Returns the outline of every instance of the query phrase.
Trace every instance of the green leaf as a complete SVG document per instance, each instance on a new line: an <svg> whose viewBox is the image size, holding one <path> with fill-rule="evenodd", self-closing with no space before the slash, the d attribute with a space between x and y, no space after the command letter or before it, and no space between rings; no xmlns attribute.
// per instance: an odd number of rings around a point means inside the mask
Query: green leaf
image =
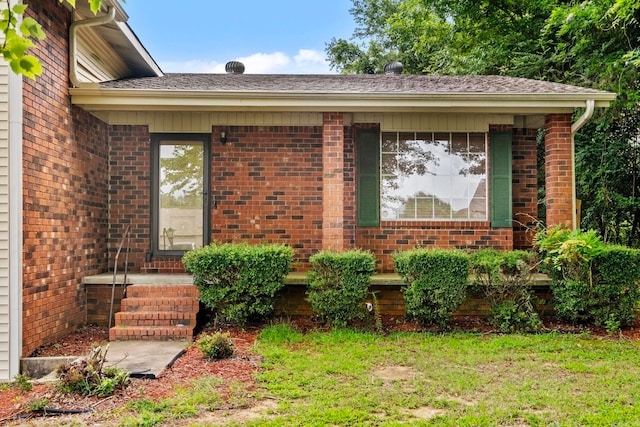
<svg viewBox="0 0 640 427"><path fill-rule="evenodd" d="M100 0L89 0L91 11L95 14L97 14L100 9L102 1Z"/></svg>
<svg viewBox="0 0 640 427"><path fill-rule="evenodd" d="M40 63L36 57L30 55L26 55L21 58L19 62L20 73L29 78L34 79L38 74L38 76L42 74L42 67Z"/></svg>
<svg viewBox="0 0 640 427"><path fill-rule="evenodd" d="M20 4L15 4L12 9L13 13L18 14L20 15L24 13L28 7L28 5Z"/></svg>
<svg viewBox="0 0 640 427"><path fill-rule="evenodd" d="M46 38L46 36L41 27L39 23L32 18L26 17L23 21L20 27L21 33L26 36L30 36L39 40L42 40Z"/></svg>

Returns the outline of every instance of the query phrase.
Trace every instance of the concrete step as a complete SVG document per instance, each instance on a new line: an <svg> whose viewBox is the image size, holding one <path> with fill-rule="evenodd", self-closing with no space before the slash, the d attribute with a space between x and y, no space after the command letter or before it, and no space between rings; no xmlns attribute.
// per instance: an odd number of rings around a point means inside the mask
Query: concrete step
<svg viewBox="0 0 640 427"><path fill-rule="evenodd" d="M114 326L109 331L109 341L151 340L160 341L176 341L180 340L193 341L195 327L187 326L180 327L176 326L172 327L168 326L128 326L124 327L120 326Z"/></svg>
<svg viewBox="0 0 640 427"><path fill-rule="evenodd" d="M119 312L115 314L115 325L119 327L132 326L177 326L175 327L187 326L196 327L197 313L191 312L180 312L170 311L166 312L158 311L154 312L150 311L140 311L138 312Z"/></svg>
<svg viewBox="0 0 640 427"><path fill-rule="evenodd" d="M140 298L132 297L127 297L121 301L121 312L165 312L172 311L180 313L197 313L199 310L199 302L196 298L188 297L169 298L151 297Z"/></svg>
<svg viewBox="0 0 640 427"><path fill-rule="evenodd" d="M186 297L199 298L199 291L195 285L185 284L136 284L127 286L126 295L127 297L140 298L150 297L151 298L179 298Z"/></svg>

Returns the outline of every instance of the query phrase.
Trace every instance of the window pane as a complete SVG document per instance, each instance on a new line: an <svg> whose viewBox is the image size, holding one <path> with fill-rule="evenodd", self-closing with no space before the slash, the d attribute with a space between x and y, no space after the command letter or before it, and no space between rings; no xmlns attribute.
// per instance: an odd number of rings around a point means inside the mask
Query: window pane
<svg viewBox="0 0 640 427"><path fill-rule="evenodd" d="M481 133L469 133L469 152L474 153L485 153L486 149L486 139L485 134Z"/></svg>
<svg viewBox="0 0 640 427"><path fill-rule="evenodd" d="M382 154L381 217L385 219L486 219L486 181L487 173L486 169L485 134L452 133L434 133L426 132L414 133L402 132L397 134L399 139L394 148L383 140L382 144L390 150L396 151ZM473 147L469 142L473 134Z"/></svg>
<svg viewBox="0 0 640 427"><path fill-rule="evenodd" d="M467 143L467 135L465 132L464 134L458 133L453 133L451 140L451 152L457 154L459 153L464 154L468 152Z"/></svg>
<svg viewBox="0 0 640 427"><path fill-rule="evenodd" d="M381 152L397 152L397 133L393 132L383 132L382 135L382 141Z"/></svg>
<svg viewBox="0 0 640 427"><path fill-rule="evenodd" d="M160 146L159 171L159 205L158 250L187 250L202 247L204 242L203 229L203 219L204 169L204 147L201 141L188 142L180 141L163 141Z"/></svg>

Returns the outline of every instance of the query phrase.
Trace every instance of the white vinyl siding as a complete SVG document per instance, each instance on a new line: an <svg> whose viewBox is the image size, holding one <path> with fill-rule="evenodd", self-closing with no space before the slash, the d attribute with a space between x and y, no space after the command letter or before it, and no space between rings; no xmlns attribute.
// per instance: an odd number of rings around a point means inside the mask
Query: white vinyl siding
<svg viewBox="0 0 640 427"><path fill-rule="evenodd" d="M9 261L10 248L9 243L9 117L9 68L3 60L0 64L0 381L10 381L10 332L9 328L10 300L9 296L10 286Z"/></svg>

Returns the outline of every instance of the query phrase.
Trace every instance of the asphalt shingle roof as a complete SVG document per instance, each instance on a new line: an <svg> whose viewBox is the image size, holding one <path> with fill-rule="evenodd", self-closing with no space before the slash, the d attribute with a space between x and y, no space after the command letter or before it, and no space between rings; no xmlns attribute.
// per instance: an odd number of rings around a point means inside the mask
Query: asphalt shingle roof
<svg viewBox="0 0 640 427"><path fill-rule="evenodd" d="M460 76L404 75L286 75L270 74L266 75L252 74L204 74L170 73L160 77L133 78L102 83L101 88L112 89L175 91L247 92L282 93L309 93L346 94L364 93L375 94L442 94L446 93L473 94L602 94L607 92L575 86L543 81L503 76Z"/></svg>

